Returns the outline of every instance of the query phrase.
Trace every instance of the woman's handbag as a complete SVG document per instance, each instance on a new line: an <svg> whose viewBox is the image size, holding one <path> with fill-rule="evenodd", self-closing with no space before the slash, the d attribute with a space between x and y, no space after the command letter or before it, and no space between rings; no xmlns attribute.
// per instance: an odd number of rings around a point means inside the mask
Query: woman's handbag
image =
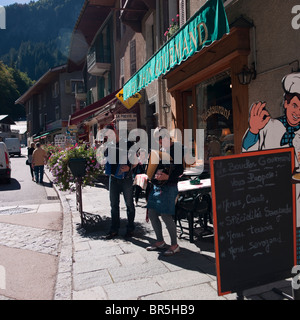
<svg viewBox="0 0 300 320"><path fill-rule="evenodd" d="M30 165L28 158L26 161L26 165Z"/></svg>

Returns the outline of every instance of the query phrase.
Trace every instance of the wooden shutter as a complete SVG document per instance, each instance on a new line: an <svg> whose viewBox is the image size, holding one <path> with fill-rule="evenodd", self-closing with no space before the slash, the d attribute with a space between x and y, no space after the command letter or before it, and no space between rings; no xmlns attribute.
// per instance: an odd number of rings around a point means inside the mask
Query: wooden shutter
<svg viewBox="0 0 300 320"><path fill-rule="evenodd" d="M180 28L186 21L186 15L187 17L186 12L187 11L186 4L186 0L179 0L179 16L180 20L179 18Z"/></svg>

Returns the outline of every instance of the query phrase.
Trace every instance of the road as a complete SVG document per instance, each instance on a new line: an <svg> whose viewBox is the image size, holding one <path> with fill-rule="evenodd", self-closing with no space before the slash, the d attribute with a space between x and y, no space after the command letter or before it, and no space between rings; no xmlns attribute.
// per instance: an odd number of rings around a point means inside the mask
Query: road
<svg viewBox="0 0 300 320"><path fill-rule="evenodd" d="M29 204L38 204L50 202L47 200L45 188L37 184L32 182L29 165L28 167L25 163L27 158L26 156L27 152L27 148L22 148L22 157L11 157L12 173L12 178L10 184L5 184L2 182L0 182L0 207L9 206ZM45 187L49 187L46 183Z"/></svg>
<svg viewBox="0 0 300 320"><path fill-rule="evenodd" d="M32 181L29 167L25 163L26 159L27 149L23 148L21 157L11 157L12 169L12 179L11 184L0 183L0 295L0 299L35 300L52 300L54 295L57 271L62 228L62 210L59 200L48 200L47 195L46 188L52 188L45 178L44 186L37 184Z"/></svg>

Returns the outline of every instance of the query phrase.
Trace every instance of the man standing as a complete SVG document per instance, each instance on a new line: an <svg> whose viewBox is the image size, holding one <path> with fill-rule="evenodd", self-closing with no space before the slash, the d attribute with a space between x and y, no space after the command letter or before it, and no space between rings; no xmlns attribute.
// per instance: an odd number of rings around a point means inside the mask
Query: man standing
<svg viewBox="0 0 300 320"><path fill-rule="evenodd" d="M118 233L120 225L120 195L122 192L124 198L127 210L127 216L128 222L125 237L132 237L135 227L134 223L135 215L135 208L133 200L133 181L130 160L129 162L128 151L133 144L119 137L119 134L112 124L105 127L105 135L107 136L108 140L107 148L104 154L106 158L106 172L109 176L109 191L111 210L111 225L110 230L105 239L112 239L118 236Z"/></svg>
<svg viewBox="0 0 300 320"><path fill-rule="evenodd" d="M46 151L41 148L41 145L38 141L36 144L36 148L33 153L32 158L32 166L34 170L35 175L35 179L36 183L38 183L43 184L44 166L47 161L47 155Z"/></svg>

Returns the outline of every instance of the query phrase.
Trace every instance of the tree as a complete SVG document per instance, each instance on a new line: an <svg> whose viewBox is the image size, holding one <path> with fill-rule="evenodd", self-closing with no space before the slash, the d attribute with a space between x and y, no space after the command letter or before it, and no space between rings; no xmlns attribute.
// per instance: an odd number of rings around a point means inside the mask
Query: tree
<svg viewBox="0 0 300 320"><path fill-rule="evenodd" d="M25 107L20 105L15 105L15 101L24 93L28 90L29 87L33 85L33 81L25 73L21 72L15 68L6 66L1 60L0 63L0 93L1 91L0 100L0 115L8 114L13 120L17 120L26 116Z"/></svg>

